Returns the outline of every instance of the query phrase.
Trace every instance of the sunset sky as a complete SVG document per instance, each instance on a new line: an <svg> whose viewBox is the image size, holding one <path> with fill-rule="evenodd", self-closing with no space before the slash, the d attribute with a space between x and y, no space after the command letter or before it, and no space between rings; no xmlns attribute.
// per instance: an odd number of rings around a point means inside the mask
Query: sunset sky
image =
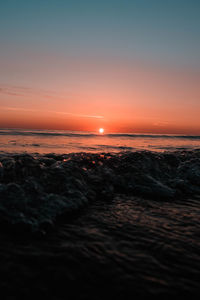
<svg viewBox="0 0 200 300"><path fill-rule="evenodd" d="M21 128L83 130L94 131L101 127L108 132L133 132L178 133L200 134L200 0L107 0L95 1L83 0L8 0L0 2L0 128Z"/></svg>

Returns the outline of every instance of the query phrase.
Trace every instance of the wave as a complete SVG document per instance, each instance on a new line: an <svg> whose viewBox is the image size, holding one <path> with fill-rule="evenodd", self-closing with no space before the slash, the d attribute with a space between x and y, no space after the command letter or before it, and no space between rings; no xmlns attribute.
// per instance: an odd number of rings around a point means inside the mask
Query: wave
<svg viewBox="0 0 200 300"><path fill-rule="evenodd" d="M169 139L173 138L180 139L195 139L199 140L200 138L200 136L198 135L183 135L161 134L163 135L157 134L107 134L107 136L112 137L122 137L139 138L153 138L157 139L157 138L161 139L165 138Z"/></svg>
<svg viewBox="0 0 200 300"><path fill-rule="evenodd" d="M58 136L75 137L90 137L97 136L96 134L82 133L70 133L72 132L66 133L57 132L39 131L17 131L13 130L9 131L2 130L1 132L0 130L0 135L4 135L23 136Z"/></svg>
<svg viewBox="0 0 200 300"><path fill-rule="evenodd" d="M173 203L178 199L183 202L186 197L200 197L200 150L192 151L183 151L156 153L147 151L127 152L122 152L118 154L103 153L99 154L85 153L74 153L62 155L51 154L41 155L17 154L0 154L0 224L34 232L45 230L52 227L58 218L75 213L90 203L98 199L104 202L118 194L136 196L151 199L162 202L165 201L172 201Z"/></svg>
<svg viewBox="0 0 200 300"><path fill-rule="evenodd" d="M103 137L116 138L114 137L120 138L118 137L123 138L123 137L128 138L142 138L163 139L185 139L200 140L200 135L185 135L165 134L147 134L127 133L110 133L102 135L96 134L97 133L75 132L62 132L42 131L24 131L18 130L20 131L14 130L0 130L0 135L25 136L50 136L77 137L82 138L88 137L86 138L95 137Z"/></svg>

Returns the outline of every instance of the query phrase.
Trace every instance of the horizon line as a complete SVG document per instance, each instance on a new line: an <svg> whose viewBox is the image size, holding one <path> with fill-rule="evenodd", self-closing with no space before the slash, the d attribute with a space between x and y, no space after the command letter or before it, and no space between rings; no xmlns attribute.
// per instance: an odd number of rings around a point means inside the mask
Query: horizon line
<svg viewBox="0 0 200 300"><path fill-rule="evenodd" d="M191 132L192 133L178 132L180 133L174 132L164 132L166 133L160 132L144 131L140 132L136 131L116 131L118 132L110 131L104 132L104 134L99 134L98 129L96 131L84 130L56 129L38 128L12 127L0 127L0 130L17 130L32 131L30 130L37 131L55 131L60 132L58 131L71 132L80 132L93 134L95 135L104 136L112 134L113 135L120 135L118 134L125 135L165 135L190 136L200 136L200 132L195 134Z"/></svg>

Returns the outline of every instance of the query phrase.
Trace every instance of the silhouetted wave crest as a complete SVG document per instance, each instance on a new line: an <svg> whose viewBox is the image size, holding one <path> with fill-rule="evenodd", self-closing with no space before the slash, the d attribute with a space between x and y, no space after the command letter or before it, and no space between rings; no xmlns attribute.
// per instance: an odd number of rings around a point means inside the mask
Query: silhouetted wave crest
<svg viewBox="0 0 200 300"><path fill-rule="evenodd" d="M148 134L118 133L110 133L102 135L96 134L97 133L77 132L67 132L39 131L35 131L37 130L31 131L26 131L18 130L20 131L14 130L0 130L0 135L12 135L16 136L20 135L25 136L50 136L57 137L55 136L72 137L84 137L82 138L89 137L108 137L112 138L119 137L124 138L122 137L129 138L143 138L168 139L189 139L200 140L200 136L198 135L184 135L164 134Z"/></svg>

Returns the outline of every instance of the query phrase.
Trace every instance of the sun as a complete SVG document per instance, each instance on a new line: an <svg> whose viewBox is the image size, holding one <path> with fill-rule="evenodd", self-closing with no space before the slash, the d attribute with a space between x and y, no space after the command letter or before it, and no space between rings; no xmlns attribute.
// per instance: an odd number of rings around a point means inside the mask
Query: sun
<svg viewBox="0 0 200 300"><path fill-rule="evenodd" d="M99 128L99 133L102 134L104 133L104 129L103 128Z"/></svg>

